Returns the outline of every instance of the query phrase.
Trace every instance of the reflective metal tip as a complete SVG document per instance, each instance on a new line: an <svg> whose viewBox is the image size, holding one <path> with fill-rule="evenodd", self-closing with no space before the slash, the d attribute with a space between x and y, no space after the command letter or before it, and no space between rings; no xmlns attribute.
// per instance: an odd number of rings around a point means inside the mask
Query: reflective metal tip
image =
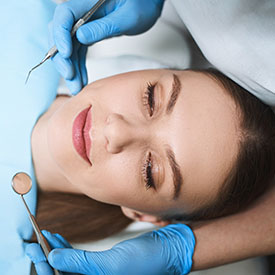
<svg viewBox="0 0 275 275"><path fill-rule="evenodd" d="M27 84L29 77L32 71L32 68L28 73L27 77L25 81L25 86Z"/></svg>
<svg viewBox="0 0 275 275"><path fill-rule="evenodd" d="M31 72L42 64L44 63L44 59L43 61L39 63L39 64L35 66L29 71L26 79L25 84L26 85L30 76Z"/></svg>
<svg viewBox="0 0 275 275"><path fill-rule="evenodd" d="M28 73L27 77L25 81L25 85L26 85L30 76L31 72L41 65L52 56L48 55L50 54L46 54L46 55L42 61L31 69Z"/></svg>

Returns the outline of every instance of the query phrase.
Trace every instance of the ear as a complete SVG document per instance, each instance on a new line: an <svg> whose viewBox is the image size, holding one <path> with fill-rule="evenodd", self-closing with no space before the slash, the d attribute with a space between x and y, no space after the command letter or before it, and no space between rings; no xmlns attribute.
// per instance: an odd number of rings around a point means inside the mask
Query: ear
<svg viewBox="0 0 275 275"><path fill-rule="evenodd" d="M143 213L139 211L134 210L126 207L121 206L121 209L124 214L124 215L133 220L143 222L149 222L157 226L165 226L169 224L171 222L169 221L165 221L158 217L153 215Z"/></svg>

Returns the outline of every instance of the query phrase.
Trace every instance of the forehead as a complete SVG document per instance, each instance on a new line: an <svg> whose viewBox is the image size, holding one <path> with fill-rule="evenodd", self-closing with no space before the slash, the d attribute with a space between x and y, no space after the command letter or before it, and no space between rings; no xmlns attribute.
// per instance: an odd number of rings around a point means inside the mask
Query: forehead
<svg viewBox="0 0 275 275"><path fill-rule="evenodd" d="M178 162L182 172L184 181L181 195L181 199L192 208L194 201L203 203L216 196L219 188L226 178L236 158L238 150L238 121L237 110L234 102L221 85L205 74L192 72L179 72L178 75L182 84L182 92L175 107L173 121L171 125L175 134L172 138L172 142Z"/></svg>

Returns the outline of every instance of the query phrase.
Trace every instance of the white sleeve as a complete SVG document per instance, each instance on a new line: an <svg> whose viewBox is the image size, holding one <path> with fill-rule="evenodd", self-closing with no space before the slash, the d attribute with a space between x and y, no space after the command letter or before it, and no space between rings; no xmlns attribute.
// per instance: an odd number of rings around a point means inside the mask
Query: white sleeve
<svg viewBox="0 0 275 275"><path fill-rule="evenodd" d="M240 85L269 105L275 106L275 0L232 0L228 1L212 0L172 0L175 7L193 37L207 59L211 63L217 68Z"/></svg>

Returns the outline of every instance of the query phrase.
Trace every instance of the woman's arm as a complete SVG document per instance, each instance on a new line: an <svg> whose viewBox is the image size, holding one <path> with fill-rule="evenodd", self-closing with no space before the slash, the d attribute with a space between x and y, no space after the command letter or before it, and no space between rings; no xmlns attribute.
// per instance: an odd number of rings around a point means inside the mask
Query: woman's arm
<svg viewBox="0 0 275 275"><path fill-rule="evenodd" d="M192 228L196 238L196 242L195 251L193 257L193 270L203 269L220 265L252 257L266 255L275 253L275 217L274 213L275 205L275 185L250 207L241 213L196 225Z"/></svg>

